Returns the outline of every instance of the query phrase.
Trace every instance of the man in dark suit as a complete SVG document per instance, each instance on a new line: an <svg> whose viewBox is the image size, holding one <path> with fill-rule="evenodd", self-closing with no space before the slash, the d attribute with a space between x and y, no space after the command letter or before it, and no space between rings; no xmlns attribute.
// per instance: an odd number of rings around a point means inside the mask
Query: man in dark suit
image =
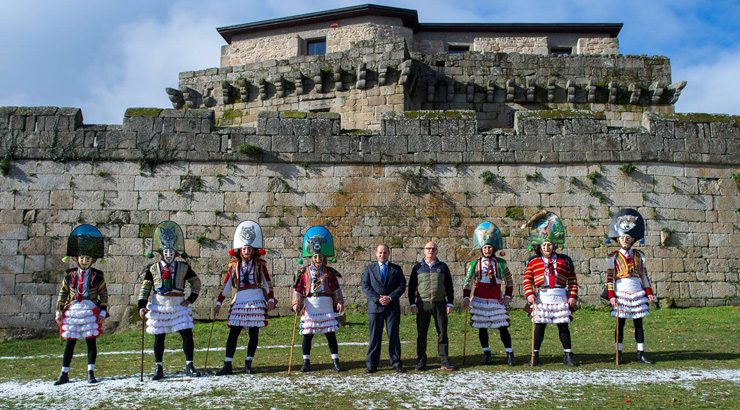
<svg viewBox="0 0 740 410"><path fill-rule="evenodd" d="M368 310L370 337L369 346L366 359L367 373L376 373L380 358L383 327L385 323L389 340L389 354L392 366L398 372L402 374L405 370L401 361L401 348L399 331L400 317L400 298L406 290L406 281L401 267L388 261L390 250L387 245L382 244L377 247L376 252L377 261L367 266L362 275L362 288L368 299Z"/></svg>

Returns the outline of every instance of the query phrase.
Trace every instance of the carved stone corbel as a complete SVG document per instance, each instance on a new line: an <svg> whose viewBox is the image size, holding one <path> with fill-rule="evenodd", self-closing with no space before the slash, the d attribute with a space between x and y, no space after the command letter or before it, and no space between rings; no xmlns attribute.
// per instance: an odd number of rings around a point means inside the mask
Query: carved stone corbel
<svg viewBox="0 0 740 410"><path fill-rule="evenodd" d="M199 105L199 100L201 96L199 92L194 89L190 87L185 87L183 94L186 105L190 108L197 108Z"/></svg>
<svg viewBox="0 0 740 410"><path fill-rule="evenodd" d="M365 89L367 86L367 79L366 81L367 73L367 66L365 62L361 63L357 70L357 80L355 86L355 88L360 89Z"/></svg>
<svg viewBox="0 0 740 410"><path fill-rule="evenodd" d="M566 102L570 103L574 103L575 101L575 81L573 80L567 80L566 85Z"/></svg>
<svg viewBox="0 0 740 410"><path fill-rule="evenodd" d="M618 85L616 81L610 81L608 85L609 93L608 98L608 102L611 104L615 104L617 100L618 90Z"/></svg>
<svg viewBox="0 0 740 410"><path fill-rule="evenodd" d="M640 96L642 91L640 87L633 83L629 85L628 90L630 94L629 101L629 103L635 105L639 103Z"/></svg>
<svg viewBox="0 0 740 410"><path fill-rule="evenodd" d="M174 109L180 109L184 106L185 102L183 94L180 90L169 87L165 89L169 99L171 102Z"/></svg>

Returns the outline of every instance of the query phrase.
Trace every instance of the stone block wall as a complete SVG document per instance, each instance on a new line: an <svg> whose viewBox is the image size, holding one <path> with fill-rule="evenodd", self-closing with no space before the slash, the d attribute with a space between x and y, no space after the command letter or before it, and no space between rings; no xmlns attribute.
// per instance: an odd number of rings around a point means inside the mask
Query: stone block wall
<svg viewBox="0 0 740 410"><path fill-rule="evenodd" d="M219 288L235 226L243 219L257 220L264 228L268 265L274 279L281 314L286 312L303 230L313 224L326 224L333 233L338 251L336 268L344 274L343 283L350 307L362 309L365 301L358 284L362 267L372 259L375 245L386 241L393 249L392 257L408 274L424 243L431 239L440 242L440 257L451 264L459 300L464 261L470 258L470 235L480 221L490 219L502 228L507 255L517 286L515 305L521 307L521 274L527 257L525 232L518 229L523 220L543 206L561 215L568 229L567 252L576 262L582 304L596 304L604 280L605 256L615 246L603 243L610 214L623 207L636 207L648 220L645 250L651 279L661 300L681 306L738 304L738 211L739 117L642 113L639 128L610 127L602 113L551 111L516 113L514 128L479 133L475 112L412 112L383 114L379 131L358 133L341 130L339 115L331 113L262 113L255 128L216 127L212 110L130 109L122 126L82 124L79 109L4 107L0 109L0 151L9 162L8 172L0 181L0 327L52 327L53 301L65 265L61 262L68 232L79 223L95 223L107 238L107 264L100 264L110 285L112 322L127 322L154 224L169 218L182 225L192 265L204 280L203 296L195 305L196 317L206 318ZM660 246L661 230L672 231L670 243Z"/></svg>
<svg viewBox="0 0 740 410"><path fill-rule="evenodd" d="M579 55L619 55L619 45L618 38L579 38L576 45L575 53Z"/></svg>
<svg viewBox="0 0 740 410"><path fill-rule="evenodd" d="M523 37L503 37L475 38L473 44L472 51L484 53L516 53L538 55L548 55L549 53L547 37L539 37L531 36Z"/></svg>

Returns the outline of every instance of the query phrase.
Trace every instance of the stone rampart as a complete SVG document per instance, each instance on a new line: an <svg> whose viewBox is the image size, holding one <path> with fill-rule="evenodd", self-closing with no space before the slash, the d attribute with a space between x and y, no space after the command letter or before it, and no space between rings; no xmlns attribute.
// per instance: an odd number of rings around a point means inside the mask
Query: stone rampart
<svg viewBox="0 0 740 410"><path fill-rule="evenodd" d="M470 258L470 233L481 220L490 219L502 228L507 255L517 286L515 304L521 306L521 275L526 257L526 234L517 227L541 206L560 214L568 228L567 253L575 260L582 304L596 304L604 281L605 255L615 247L604 243L605 227L612 212L623 207L636 207L648 220L645 250L651 279L663 305L696 306L738 304L738 231L740 118L731 116L640 113L638 127L612 127L603 113L549 110L516 113L513 128L479 133L475 112L412 112L383 114L378 131L347 131L340 126L343 119L335 113L265 112L258 116L255 127L218 127L212 110L129 109L122 125L85 125L79 109L48 107L1 107L0 128L3 177L0 186L0 327L53 327L53 302L65 265L61 261L70 229L80 223L95 223L107 238L107 263L98 265L107 274L113 323L128 322L136 296L138 273L145 261L154 224L169 218L182 225L194 268L203 276L204 292L195 305L196 317L207 318L228 258L226 252L239 220L254 219L264 227L269 268L274 280L281 313L287 313L290 286L303 230L312 224L326 224L333 231L338 249L336 268L344 274L343 284L351 309L365 304L359 285L361 268L373 258L375 244L386 241L393 249L393 260L409 271L426 240L439 241L441 258L451 263L459 300L464 261ZM661 233L672 236L661 246Z"/></svg>

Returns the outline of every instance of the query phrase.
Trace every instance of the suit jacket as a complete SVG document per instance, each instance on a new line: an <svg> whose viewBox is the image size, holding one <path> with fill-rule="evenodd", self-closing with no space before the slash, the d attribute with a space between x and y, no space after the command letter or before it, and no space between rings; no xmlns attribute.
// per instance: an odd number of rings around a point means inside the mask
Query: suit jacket
<svg viewBox="0 0 740 410"><path fill-rule="evenodd" d="M375 261L367 266L362 275L362 288L368 299L368 313L381 313L388 309L400 312L400 305L399 301L406 288L406 281L402 269L399 265L387 261L386 282L382 283L379 264ZM379 298L382 294L392 297L392 302L386 306L380 305Z"/></svg>

